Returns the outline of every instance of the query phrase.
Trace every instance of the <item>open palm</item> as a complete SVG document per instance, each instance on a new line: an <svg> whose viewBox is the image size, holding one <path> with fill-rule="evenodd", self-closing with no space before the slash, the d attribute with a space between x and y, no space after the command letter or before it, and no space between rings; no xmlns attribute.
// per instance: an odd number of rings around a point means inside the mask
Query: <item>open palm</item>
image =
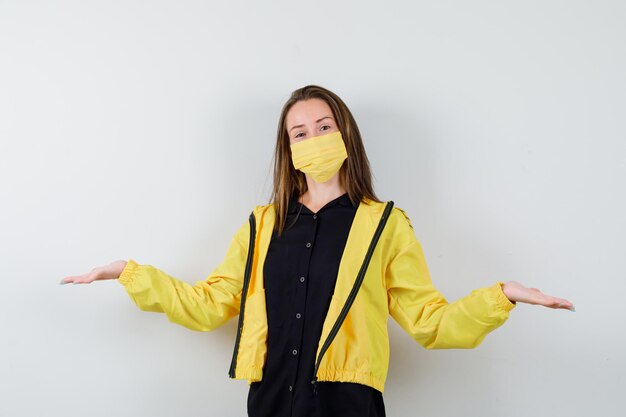
<svg viewBox="0 0 626 417"><path fill-rule="evenodd" d="M503 285L503 291L509 300L516 302L521 302L530 304L541 305L551 308L557 309L560 308L575 311L574 305L569 301L565 299L552 296L542 293L538 288L528 288L515 281L509 281Z"/></svg>

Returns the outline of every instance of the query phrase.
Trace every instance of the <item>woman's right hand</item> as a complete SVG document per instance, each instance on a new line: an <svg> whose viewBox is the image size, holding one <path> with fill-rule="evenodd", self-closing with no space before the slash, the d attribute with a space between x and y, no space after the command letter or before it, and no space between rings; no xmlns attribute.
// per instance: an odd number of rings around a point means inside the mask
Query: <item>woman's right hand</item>
<svg viewBox="0 0 626 417"><path fill-rule="evenodd" d="M117 260L107 265L93 268L91 271L83 275L69 276L63 278L60 283L61 285L70 283L77 284L86 284L98 280L117 279L121 274L127 263L125 260Z"/></svg>

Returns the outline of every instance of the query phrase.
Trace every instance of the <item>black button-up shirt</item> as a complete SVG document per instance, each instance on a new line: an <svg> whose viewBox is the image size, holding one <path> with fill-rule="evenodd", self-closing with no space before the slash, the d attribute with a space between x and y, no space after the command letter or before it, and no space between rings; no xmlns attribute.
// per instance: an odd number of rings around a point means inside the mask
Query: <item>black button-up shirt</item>
<svg viewBox="0 0 626 417"><path fill-rule="evenodd" d="M264 281L268 321L268 350L262 381L251 383L247 401L248 416L253 417L316 417L385 416L382 392L363 384L343 382L318 382L317 395L314 395L312 384L316 355L324 321L334 289L341 258L357 208L351 204L348 194L344 193L314 213L299 202L296 194L291 198L284 232L280 238L274 230L264 265Z"/></svg>

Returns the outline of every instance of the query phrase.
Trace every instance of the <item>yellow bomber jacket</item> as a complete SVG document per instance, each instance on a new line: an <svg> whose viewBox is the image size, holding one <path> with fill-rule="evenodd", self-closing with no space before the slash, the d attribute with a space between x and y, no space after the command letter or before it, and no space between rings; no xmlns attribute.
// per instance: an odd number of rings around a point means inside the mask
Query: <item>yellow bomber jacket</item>
<svg viewBox="0 0 626 417"><path fill-rule="evenodd" d="M501 280L488 287L480 288L450 304L433 285L422 249L407 213L390 203L382 232L373 251L367 251L387 205L364 198L358 206L340 263L336 284L318 345L315 377L317 381L339 381L360 383L384 392L389 360L388 315L392 316L409 335L426 349L476 348L488 334L504 323L515 306L503 293ZM165 313L170 321L198 331L211 331L240 314L237 337L230 376L237 379L247 379L249 383L262 380L267 350L267 322L263 274L263 266L272 234L275 218L273 204L255 206L249 220L239 227L231 241L225 257L206 279L193 285L177 279L150 265L142 265L130 258L118 279L140 310ZM352 293L355 282L366 256L370 261L361 277L358 292ZM247 289L241 306L244 282ZM348 304L350 309L341 311Z"/></svg>

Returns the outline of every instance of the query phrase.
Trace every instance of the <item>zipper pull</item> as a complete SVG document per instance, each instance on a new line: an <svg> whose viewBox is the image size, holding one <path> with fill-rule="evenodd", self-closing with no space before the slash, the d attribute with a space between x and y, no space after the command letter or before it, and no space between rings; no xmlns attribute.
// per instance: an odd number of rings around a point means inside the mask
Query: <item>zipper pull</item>
<svg viewBox="0 0 626 417"><path fill-rule="evenodd" d="M313 392L314 396L317 396L317 381L315 377L311 382L313 385Z"/></svg>

